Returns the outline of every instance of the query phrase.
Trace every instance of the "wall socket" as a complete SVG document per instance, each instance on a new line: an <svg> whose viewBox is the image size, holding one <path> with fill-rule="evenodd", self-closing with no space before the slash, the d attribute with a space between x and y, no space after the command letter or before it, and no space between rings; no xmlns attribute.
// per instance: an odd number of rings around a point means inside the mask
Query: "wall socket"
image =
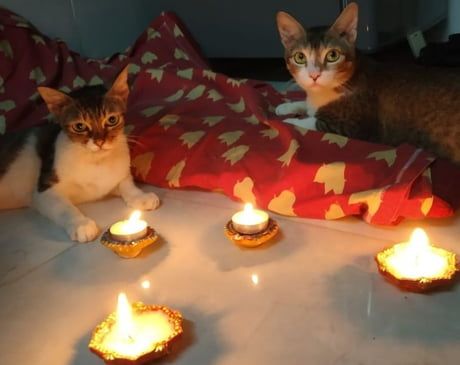
<svg viewBox="0 0 460 365"><path fill-rule="evenodd" d="M420 54L421 49L425 47L426 46L426 42L422 32L419 30L417 30L407 34L407 36L406 36L414 57L418 58Z"/></svg>

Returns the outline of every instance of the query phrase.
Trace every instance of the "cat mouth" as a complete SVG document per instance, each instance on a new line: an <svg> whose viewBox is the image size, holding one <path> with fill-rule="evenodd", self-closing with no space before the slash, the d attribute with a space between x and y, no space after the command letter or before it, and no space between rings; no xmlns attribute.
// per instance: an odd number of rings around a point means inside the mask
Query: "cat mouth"
<svg viewBox="0 0 460 365"><path fill-rule="evenodd" d="M112 149L112 146L106 145L105 144L101 146L93 145L88 145L86 146L88 150L95 153L104 152L108 151Z"/></svg>

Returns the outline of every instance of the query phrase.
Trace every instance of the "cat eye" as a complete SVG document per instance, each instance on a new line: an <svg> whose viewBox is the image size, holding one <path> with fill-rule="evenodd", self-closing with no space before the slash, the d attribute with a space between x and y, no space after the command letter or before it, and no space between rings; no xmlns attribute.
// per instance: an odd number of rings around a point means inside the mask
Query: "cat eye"
<svg viewBox="0 0 460 365"><path fill-rule="evenodd" d="M340 59L341 55L341 53L337 50L333 50L335 49L328 51L325 58L326 60L326 62L332 63L336 62Z"/></svg>
<svg viewBox="0 0 460 365"><path fill-rule="evenodd" d="M306 56L301 52L297 52L293 55L293 59L295 63L299 65L303 65L307 63Z"/></svg>
<svg viewBox="0 0 460 365"><path fill-rule="evenodd" d="M72 124L72 128L74 132L78 133L82 133L87 131L88 130L88 126L86 124L80 122Z"/></svg>
<svg viewBox="0 0 460 365"><path fill-rule="evenodd" d="M109 117L106 121L106 125L112 127L116 125L117 125L119 120L117 116L112 115L112 116Z"/></svg>

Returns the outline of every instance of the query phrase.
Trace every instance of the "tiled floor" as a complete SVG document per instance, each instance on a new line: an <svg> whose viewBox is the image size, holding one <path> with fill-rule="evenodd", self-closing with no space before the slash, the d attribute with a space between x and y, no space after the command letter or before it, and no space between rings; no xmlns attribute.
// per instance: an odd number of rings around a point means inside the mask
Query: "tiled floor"
<svg viewBox="0 0 460 365"><path fill-rule="evenodd" d="M163 204L157 211L145 213L144 218L161 234L161 242L134 260L121 259L97 242L86 244L72 244L60 229L30 210L0 212L0 321L2 332L0 339L0 364L90 365L102 362L86 348L93 327L115 308L117 292L126 291L130 299L169 306L182 312L185 318L185 334L171 355L160 362L191 365L218 364L320 364L324 365L389 364L456 364L460 355L460 322L459 318L460 288L431 295L406 294L386 283L377 272L372 256L384 246L406 239L415 223L405 223L393 228L372 227L355 219L332 222L274 216L281 226L281 236L274 242L256 249L243 249L228 241L223 234L224 223L242 206L217 193L165 190L143 187L158 192ZM83 210L103 228L126 216L129 212L119 198L84 205ZM458 218L435 222L418 222L439 245L460 252ZM141 288L140 282L148 278L152 284L149 290ZM259 280L257 286L251 279L256 274Z"/></svg>

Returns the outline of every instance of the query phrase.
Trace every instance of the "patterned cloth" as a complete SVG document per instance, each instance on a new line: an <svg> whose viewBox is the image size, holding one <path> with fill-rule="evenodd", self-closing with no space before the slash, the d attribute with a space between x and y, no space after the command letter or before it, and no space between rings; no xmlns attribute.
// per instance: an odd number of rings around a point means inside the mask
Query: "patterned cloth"
<svg viewBox="0 0 460 365"><path fill-rule="evenodd" d="M233 199L254 203L258 207L285 215L329 219L358 215L375 224L395 224L403 218L445 217L451 215L458 204L460 196L454 185L460 175L459 170L445 161L437 161L427 153L407 145L396 148L353 140L337 135L310 131L284 123L274 113L275 105L293 98L291 94L281 94L265 83L248 80L237 80L211 71L190 35L173 14L165 13L158 17L129 49L104 60L87 59L69 50L63 41L52 40L41 34L27 21L6 10L0 10L0 133L41 123L49 117L48 111L36 92L37 85L46 85L66 91L84 86L110 82L126 64L130 63L129 70L133 82L127 118L127 130L136 141L131 147L134 174L138 181L169 188L197 188L222 192Z"/></svg>

